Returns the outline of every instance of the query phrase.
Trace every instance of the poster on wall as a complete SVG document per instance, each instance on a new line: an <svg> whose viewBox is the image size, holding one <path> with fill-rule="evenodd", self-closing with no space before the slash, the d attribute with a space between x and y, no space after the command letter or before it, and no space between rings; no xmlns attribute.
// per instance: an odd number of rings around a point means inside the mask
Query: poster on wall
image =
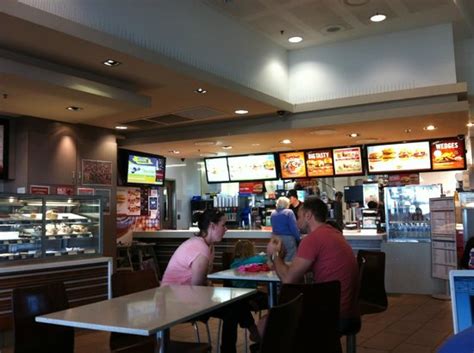
<svg viewBox="0 0 474 353"><path fill-rule="evenodd" d="M96 188L95 190L95 194L96 196L100 196L102 199L103 214L106 215L110 215L110 204L111 190L109 189L104 189Z"/></svg>
<svg viewBox="0 0 474 353"><path fill-rule="evenodd" d="M306 176L305 153L296 151L297 152L289 152L279 153L279 157L281 170L281 178L284 179L302 178Z"/></svg>
<svg viewBox="0 0 474 353"><path fill-rule="evenodd" d="M333 157L334 163L335 175L356 175L363 174L363 170L361 154L361 149L358 145L357 147L353 147L341 148L333 149Z"/></svg>
<svg viewBox="0 0 474 353"><path fill-rule="evenodd" d="M50 188L49 186L39 185L30 185L29 189L29 193L31 194L38 195L49 195L50 193Z"/></svg>
<svg viewBox="0 0 474 353"><path fill-rule="evenodd" d="M307 171L308 177L313 177L334 176L334 171L332 151L329 149L322 150L306 151L306 159Z"/></svg>
<svg viewBox="0 0 474 353"><path fill-rule="evenodd" d="M106 161L86 159L82 159L82 185L112 185L112 161Z"/></svg>
<svg viewBox="0 0 474 353"><path fill-rule="evenodd" d="M229 182L229 171L227 163L227 157L220 157L218 158L208 158L204 160L205 163L206 175L208 183L219 182Z"/></svg>
<svg viewBox="0 0 474 353"><path fill-rule="evenodd" d="M116 195L116 210L117 216L121 215L119 216L127 215L128 211L128 205L127 201L128 195L127 188L117 188Z"/></svg>
<svg viewBox="0 0 474 353"><path fill-rule="evenodd" d="M408 171L431 170L430 151L429 141L422 141L420 142L415 142L392 144L369 146L367 148L368 163L369 173L399 172Z"/></svg>
<svg viewBox="0 0 474 353"><path fill-rule="evenodd" d="M127 213L125 213L129 216L140 216L141 214L141 203L140 188L127 188Z"/></svg>
<svg viewBox="0 0 474 353"><path fill-rule="evenodd" d="M71 186L57 186L56 189L56 193L57 195L61 195L72 196L74 193L74 188Z"/></svg>
<svg viewBox="0 0 474 353"><path fill-rule="evenodd" d="M432 170L461 170L466 169L466 165L465 146L464 138L460 138L454 137L455 138L442 139L431 142L431 150Z"/></svg>

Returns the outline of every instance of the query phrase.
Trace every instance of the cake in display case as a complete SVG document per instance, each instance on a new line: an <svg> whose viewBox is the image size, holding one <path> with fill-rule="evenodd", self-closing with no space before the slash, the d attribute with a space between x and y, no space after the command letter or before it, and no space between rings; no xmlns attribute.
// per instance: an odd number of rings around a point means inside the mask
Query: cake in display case
<svg viewBox="0 0 474 353"><path fill-rule="evenodd" d="M102 208L100 196L74 196L7 194L0 194L0 263L8 262L25 259L37 259L50 257L102 255Z"/></svg>

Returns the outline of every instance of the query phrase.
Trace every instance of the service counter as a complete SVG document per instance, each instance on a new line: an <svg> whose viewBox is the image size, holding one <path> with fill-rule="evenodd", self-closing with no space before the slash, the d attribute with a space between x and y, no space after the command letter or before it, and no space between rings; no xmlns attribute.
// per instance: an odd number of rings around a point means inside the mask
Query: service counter
<svg viewBox="0 0 474 353"><path fill-rule="evenodd" d="M133 237L136 240L155 243L155 251L157 255L161 270L163 271L175 250L184 240L189 238L195 234L197 230L162 230L155 232L134 232ZM215 270L221 269L222 263L222 252L233 252L234 247L236 242L241 239L246 239L251 240L255 244L257 252L265 252L268 242L272 235L272 232L267 230L228 230L225 235L222 242L216 244L215 263ZM359 249L372 250L380 250L382 241L386 234L377 234L375 230L361 230L359 231L344 231L344 236L356 253Z"/></svg>

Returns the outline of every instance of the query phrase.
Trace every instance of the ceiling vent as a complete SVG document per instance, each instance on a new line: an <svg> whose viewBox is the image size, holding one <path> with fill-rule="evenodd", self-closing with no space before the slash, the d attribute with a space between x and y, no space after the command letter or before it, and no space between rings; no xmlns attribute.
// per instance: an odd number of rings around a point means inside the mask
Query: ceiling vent
<svg viewBox="0 0 474 353"><path fill-rule="evenodd" d="M224 115L228 115L226 113L203 106L198 106L200 107L196 107L184 110L177 112L174 113L174 115L178 115L180 117L195 120L207 119L220 117Z"/></svg>
<svg viewBox="0 0 474 353"><path fill-rule="evenodd" d="M160 125L154 122L148 120L142 119L138 120L121 123L120 125L124 125L130 127L140 129L147 129L156 128L160 126Z"/></svg>
<svg viewBox="0 0 474 353"><path fill-rule="evenodd" d="M180 123L191 121L192 121L192 119L186 118L172 114L167 114L169 115L165 115L152 118L148 118L147 120L162 124L170 125Z"/></svg>

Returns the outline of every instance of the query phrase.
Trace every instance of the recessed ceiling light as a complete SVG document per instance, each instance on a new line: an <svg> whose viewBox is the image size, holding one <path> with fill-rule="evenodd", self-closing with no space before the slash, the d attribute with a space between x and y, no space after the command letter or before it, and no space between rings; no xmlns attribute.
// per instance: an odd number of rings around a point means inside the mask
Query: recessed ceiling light
<svg viewBox="0 0 474 353"><path fill-rule="evenodd" d="M114 129L121 130L127 130L128 128L127 126L119 125L114 127L116 128Z"/></svg>
<svg viewBox="0 0 474 353"><path fill-rule="evenodd" d="M248 110L243 109L242 109L235 110L235 113L241 115L247 114L248 112Z"/></svg>
<svg viewBox="0 0 474 353"><path fill-rule="evenodd" d="M356 138L357 137L361 135L358 133L350 133L348 136L352 138Z"/></svg>
<svg viewBox="0 0 474 353"><path fill-rule="evenodd" d="M223 146L222 149L229 150L233 148L233 146L229 145L225 145L227 146Z"/></svg>
<svg viewBox="0 0 474 353"><path fill-rule="evenodd" d="M373 22L381 22L385 20L386 19L386 15L381 13L376 13L370 17L370 20Z"/></svg>
<svg viewBox="0 0 474 353"><path fill-rule="evenodd" d="M178 150L170 150L167 152L175 154L180 154L180 151Z"/></svg>
<svg viewBox="0 0 474 353"><path fill-rule="evenodd" d="M72 106L68 106L66 109L70 111L79 111L84 109L82 107Z"/></svg>
<svg viewBox="0 0 474 353"><path fill-rule="evenodd" d="M193 91L196 93L203 94L207 93L207 90L206 90L202 88L197 88L197 89Z"/></svg>
<svg viewBox="0 0 474 353"><path fill-rule="evenodd" d="M406 133L411 133L412 131L412 129L410 128L408 128L403 131Z"/></svg>
<svg viewBox="0 0 474 353"><path fill-rule="evenodd" d="M280 143L285 144L290 144L293 142L289 139L284 139L280 141Z"/></svg>
<svg viewBox="0 0 474 353"><path fill-rule="evenodd" d="M314 130L309 132L309 134L314 135L328 135L335 134L336 132L336 130L330 129L322 129L318 130Z"/></svg>
<svg viewBox="0 0 474 353"><path fill-rule="evenodd" d="M119 65L122 63L113 59L108 59L104 61L103 64L110 67L114 67Z"/></svg>
<svg viewBox="0 0 474 353"><path fill-rule="evenodd" d="M295 36L288 38L288 41L291 43L300 43L303 39L302 37L298 36Z"/></svg>
<svg viewBox="0 0 474 353"><path fill-rule="evenodd" d="M474 126L474 123L473 122L469 122L465 125L468 127L470 127Z"/></svg>
<svg viewBox="0 0 474 353"><path fill-rule="evenodd" d="M429 125L423 128L425 129L423 130L432 131L437 129L437 127L433 125Z"/></svg>
<svg viewBox="0 0 474 353"><path fill-rule="evenodd" d="M197 141L193 144L196 146L205 146L214 145L217 143L214 141Z"/></svg>

